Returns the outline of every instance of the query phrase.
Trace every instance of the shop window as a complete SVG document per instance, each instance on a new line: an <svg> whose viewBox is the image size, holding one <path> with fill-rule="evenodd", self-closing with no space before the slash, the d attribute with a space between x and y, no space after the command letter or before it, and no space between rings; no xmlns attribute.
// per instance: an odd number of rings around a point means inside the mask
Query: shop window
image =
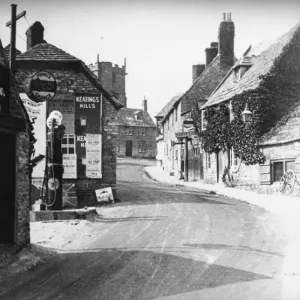
<svg viewBox="0 0 300 300"><path fill-rule="evenodd" d="M138 152L141 153L145 153L146 151L146 141L139 141L138 144Z"/></svg>
<svg viewBox="0 0 300 300"><path fill-rule="evenodd" d="M138 127L138 135L141 136L146 136L147 132L147 128L145 127Z"/></svg>
<svg viewBox="0 0 300 300"><path fill-rule="evenodd" d="M62 140L62 154L75 154L75 135L71 134L66 134Z"/></svg>
<svg viewBox="0 0 300 300"><path fill-rule="evenodd" d="M125 135L130 136L132 136L133 132L133 128L130 126L126 126L125 129Z"/></svg>
<svg viewBox="0 0 300 300"><path fill-rule="evenodd" d="M286 160L284 161L274 161L272 164L273 172L273 182L279 182L284 174L287 170L295 170L295 161L293 160Z"/></svg>

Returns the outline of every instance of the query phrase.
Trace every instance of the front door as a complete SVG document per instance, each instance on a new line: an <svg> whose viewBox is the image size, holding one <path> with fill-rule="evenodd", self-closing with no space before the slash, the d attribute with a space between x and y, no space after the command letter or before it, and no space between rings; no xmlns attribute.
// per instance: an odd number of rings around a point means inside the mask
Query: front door
<svg viewBox="0 0 300 300"><path fill-rule="evenodd" d="M132 141L126 141L126 147L125 156L128 157L132 157Z"/></svg>
<svg viewBox="0 0 300 300"><path fill-rule="evenodd" d="M14 234L15 212L15 168L16 164L15 159L15 151L16 147L15 136L11 134L0 132L0 141L1 139L0 148L0 244L9 244L14 243Z"/></svg>

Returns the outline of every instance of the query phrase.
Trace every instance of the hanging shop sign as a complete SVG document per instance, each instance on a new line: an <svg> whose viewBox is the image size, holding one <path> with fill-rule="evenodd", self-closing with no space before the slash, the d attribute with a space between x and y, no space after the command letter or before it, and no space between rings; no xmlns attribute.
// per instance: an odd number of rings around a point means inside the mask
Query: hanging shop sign
<svg viewBox="0 0 300 300"><path fill-rule="evenodd" d="M56 81L54 77L51 73L44 71L38 71L40 72L36 72L33 76L30 76L27 80L25 88L26 93L30 99L36 102L42 102L50 100L53 98L56 92L56 88L57 86Z"/></svg>
<svg viewBox="0 0 300 300"><path fill-rule="evenodd" d="M101 95L97 94L75 94L75 127L76 143L77 165L77 178L102 178L102 147L101 124L101 112L102 108L101 103Z"/></svg>

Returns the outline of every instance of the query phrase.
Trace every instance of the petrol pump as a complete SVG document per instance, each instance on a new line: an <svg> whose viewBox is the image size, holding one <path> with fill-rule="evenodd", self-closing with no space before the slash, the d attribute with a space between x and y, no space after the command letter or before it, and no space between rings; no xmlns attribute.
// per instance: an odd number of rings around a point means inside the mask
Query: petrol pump
<svg viewBox="0 0 300 300"><path fill-rule="evenodd" d="M63 166L62 155L61 142L65 132L65 126L61 124L62 120L62 114L58 111L52 111L49 116L47 120L47 126L49 130L47 134L46 148L46 168L45 172L46 198L47 199L44 203L48 211L49 210L62 210L62 186Z"/></svg>

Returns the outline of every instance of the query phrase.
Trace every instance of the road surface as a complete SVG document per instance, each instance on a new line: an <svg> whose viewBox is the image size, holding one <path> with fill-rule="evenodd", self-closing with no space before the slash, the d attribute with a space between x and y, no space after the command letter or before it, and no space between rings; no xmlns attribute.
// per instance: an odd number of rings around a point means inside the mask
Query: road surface
<svg viewBox="0 0 300 300"><path fill-rule="evenodd" d="M283 274L284 236L281 222L278 218L257 207L231 199L221 197L181 186L166 185L149 179L144 172L143 165L150 165L155 162L145 160L118 159L118 198L122 201L109 207L103 207L103 213L91 225L98 233L82 247L70 253L54 255L47 263L18 275L6 277L0 284L0 299L10 299L31 300L36 299L121 300L160 299L239 299L281 299Z"/></svg>

